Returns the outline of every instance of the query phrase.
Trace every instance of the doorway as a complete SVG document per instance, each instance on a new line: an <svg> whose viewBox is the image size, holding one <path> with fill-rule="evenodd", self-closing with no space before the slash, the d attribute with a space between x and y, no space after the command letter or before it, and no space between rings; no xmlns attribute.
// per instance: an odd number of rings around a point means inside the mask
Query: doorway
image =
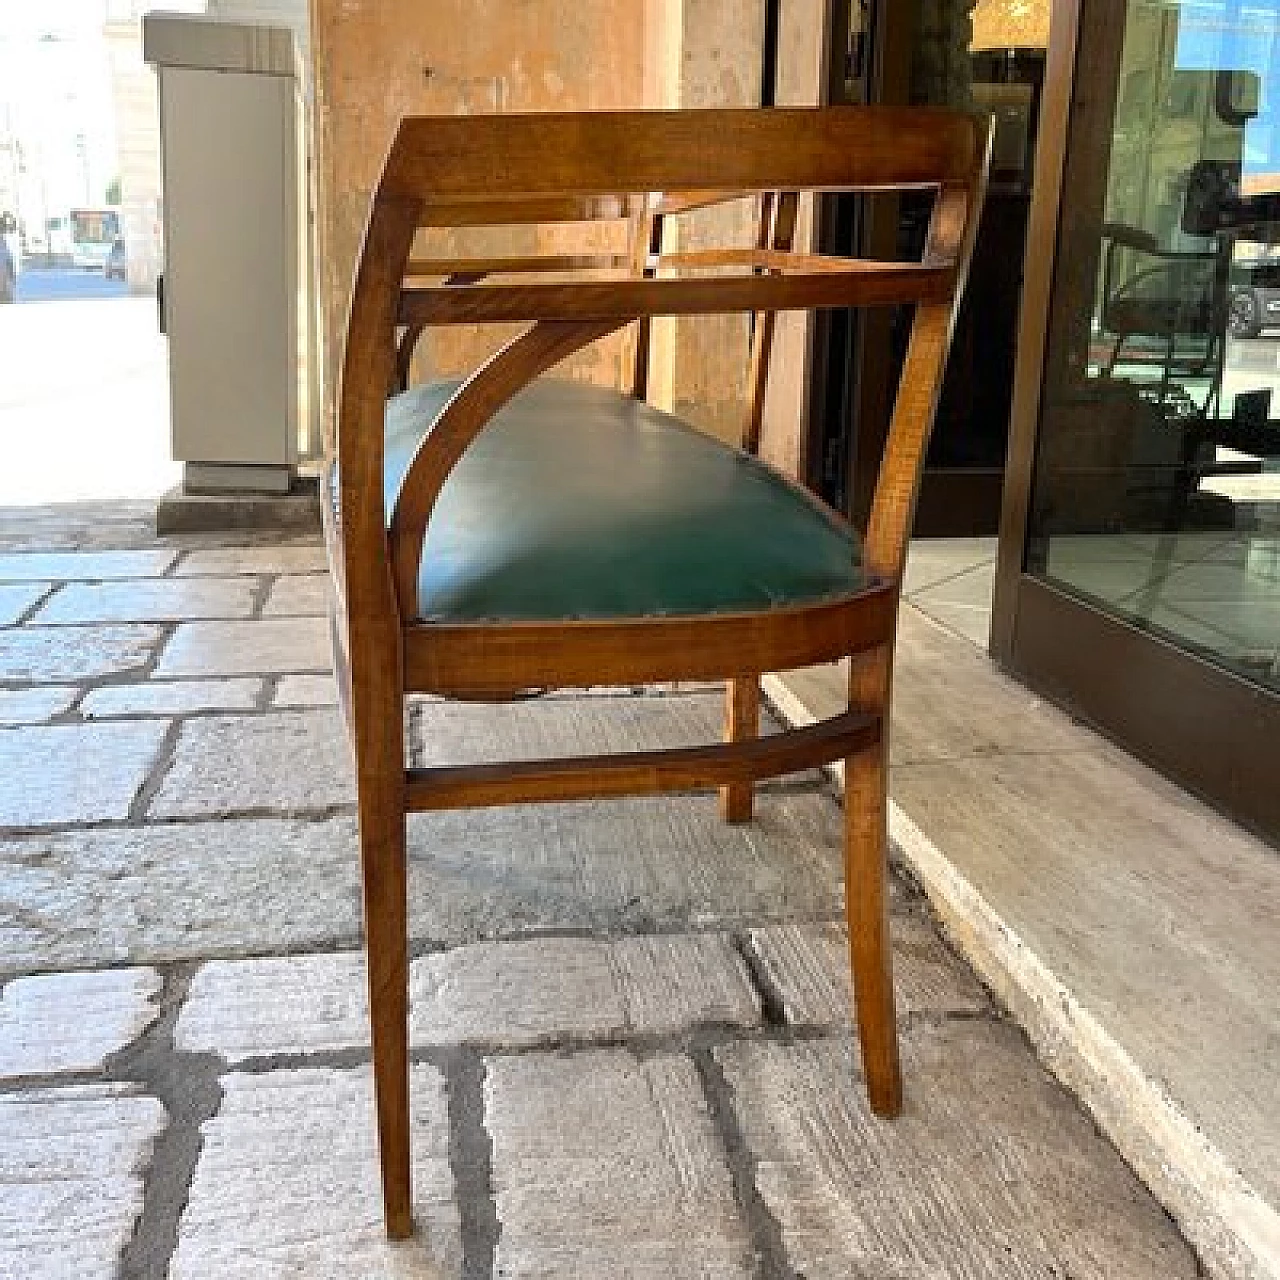
<svg viewBox="0 0 1280 1280"><path fill-rule="evenodd" d="M833 34L832 93L848 102L950 106L994 115L995 138L991 181L922 484L915 528L916 537L995 535L1000 516L1024 249L1048 30L1049 0L863 0L860 20ZM816 334L815 346L810 481L827 500L864 525L909 328L908 314L887 309L852 317L830 316ZM928 197L835 196L826 200L820 230L825 252L880 258L919 255L932 205Z"/></svg>

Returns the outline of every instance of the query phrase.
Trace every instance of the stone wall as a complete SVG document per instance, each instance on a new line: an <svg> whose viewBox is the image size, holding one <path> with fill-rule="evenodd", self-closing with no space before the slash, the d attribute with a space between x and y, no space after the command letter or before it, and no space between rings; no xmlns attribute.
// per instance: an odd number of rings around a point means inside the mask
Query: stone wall
<svg viewBox="0 0 1280 1280"><path fill-rule="evenodd" d="M355 259L371 189L401 114L626 108L644 103L644 6L633 0L600 0L588 5L565 0L311 0L322 212L320 231L321 292L331 399ZM432 334L423 342L419 373L444 374L473 363L498 334ZM598 378L618 378L619 341L594 351Z"/></svg>
<svg viewBox="0 0 1280 1280"><path fill-rule="evenodd" d="M330 401L354 263L371 187L400 114L759 104L763 6L752 0L519 0L310 0L322 211L319 225L322 311L328 354L325 361ZM736 439L743 413L748 328L744 316L683 320L658 327L654 396L722 436ZM421 346L417 376L442 375L471 365L502 336L492 331L429 335ZM704 244L714 233L749 242L750 223L741 209L690 218L672 230L669 246ZM629 367L633 338L629 332L580 355L573 363L573 375L616 384Z"/></svg>
<svg viewBox="0 0 1280 1280"><path fill-rule="evenodd" d="M760 0L651 0L649 14L648 106L688 108L755 106L760 104L764 7ZM656 323L650 399L712 434L735 443L739 439L746 414L746 381L750 333L748 316L741 314L674 318ZM673 221L663 246L670 252L753 243L755 232L755 204L739 203L701 211Z"/></svg>

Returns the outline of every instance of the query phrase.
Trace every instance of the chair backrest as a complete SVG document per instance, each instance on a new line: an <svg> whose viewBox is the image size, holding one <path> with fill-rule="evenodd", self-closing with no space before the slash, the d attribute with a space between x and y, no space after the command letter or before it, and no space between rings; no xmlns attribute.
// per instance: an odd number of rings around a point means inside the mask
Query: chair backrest
<svg viewBox="0 0 1280 1280"><path fill-rule="evenodd" d="M338 412L339 501L328 532L341 545L342 595L351 616L380 617L400 598L412 598L427 521L447 474L495 411L532 379L576 350L638 320L642 359L652 316L747 311L756 313L745 445L753 449L758 438L773 313L786 310L914 303L916 314L865 539L866 565L875 574L900 577L918 485L985 184L990 129L978 118L941 109L844 108L614 112L403 119L373 196L352 294ZM407 372L406 341L396 351L396 327L405 328L409 350L424 326L516 321L529 325L465 382L424 439L401 484L387 530L382 507L383 418L385 395ZM803 191L936 190L931 227L919 262L867 261L791 252L796 197ZM628 254L433 260L410 259L418 229L589 221L628 217L640 228ZM760 198L759 231L752 245L659 256L661 219L693 207L746 195ZM531 271L552 271L555 277L528 280Z"/></svg>

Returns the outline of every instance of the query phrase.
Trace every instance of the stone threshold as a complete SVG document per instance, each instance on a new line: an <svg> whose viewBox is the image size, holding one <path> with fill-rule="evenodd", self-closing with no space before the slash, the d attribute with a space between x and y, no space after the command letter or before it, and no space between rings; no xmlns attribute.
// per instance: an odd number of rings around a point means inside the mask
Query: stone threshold
<svg viewBox="0 0 1280 1280"><path fill-rule="evenodd" d="M889 800L889 830L897 862L918 882L946 935L1009 1016L1026 1033L1043 1065L1072 1093L1176 1222L1209 1275L1225 1280L1278 1280L1280 1276L1280 1214L1263 1189L1246 1177L1215 1140L1210 1125L1199 1123L1165 1074L1143 1062L1128 1040L1125 1008L1094 1009L1072 978L1027 939L1014 910L1000 911L943 844L928 836L899 799ZM837 692L832 669L818 679L765 675L764 698L780 720L797 728L834 713ZM843 790L843 767L838 761L828 771L837 788ZM1175 823L1182 814L1171 799L1163 817ZM1189 1056L1218 1047L1188 1042L1185 1051ZM1098 922L1076 918L1070 923L1079 934ZM1098 849L1099 865L1115 856L1115 849ZM1222 893L1221 883L1206 883L1205 893ZM973 803L980 810L988 798L979 795ZM991 796L992 805L1007 803L1006 798ZM1274 1077L1261 1088L1275 1090Z"/></svg>

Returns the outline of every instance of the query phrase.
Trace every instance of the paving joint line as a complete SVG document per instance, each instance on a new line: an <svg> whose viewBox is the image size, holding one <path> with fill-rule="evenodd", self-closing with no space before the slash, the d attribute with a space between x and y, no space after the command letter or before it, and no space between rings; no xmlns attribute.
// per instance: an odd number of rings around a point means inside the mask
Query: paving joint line
<svg viewBox="0 0 1280 1280"><path fill-rule="evenodd" d="M765 1025L782 1027L787 1025L784 999L777 983L766 971L762 958L751 942L747 930L740 928L734 930L731 936L732 946L742 962L749 981L759 1001Z"/></svg>
<svg viewBox="0 0 1280 1280"><path fill-rule="evenodd" d="M59 593L66 584L64 580L50 580L50 585L27 609L23 610L9 626L16 628L24 626L29 623L36 614L47 605L52 598Z"/></svg>
<svg viewBox="0 0 1280 1280"><path fill-rule="evenodd" d="M733 1104L734 1092L711 1046L698 1044L690 1052L712 1123L721 1140L734 1191L734 1196L754 1253L755 1280L803 1280L791 1265L787 1256L781 1225L764 1200L757 1183L758 1159L748 1145Z"/></svg>
<svg viewBox="0 0 1280 1280"><path fill-rule="evenodd" d="M48 1071L9 1075L0 1080L0 1098L17 1095L36 1090L51 1090L77 1088L103 1084L103 1075L99 1068Z"/></svg>
<svg viewBox="0 0 1280 1280"><path fill-rule="evenodd" d="M255 701L254 711L259 714L263 714L282 709L274 705L279 692L283 676L274 673L260 678L260 686Z"/></svg>
<svg viewBox="0 0 1280 1280"><path fill-rule="evenodd" d="M424 935L411 936L408 944L411 961L485 944L504 945L562 939L607 943L649 938L714 935L734 939L735 934L779 926L838 927L844 925L843 913L817 911L776 915L762 914L730 921L675 919L657 921L648 919L631 928L623 920L600 924L532 926L483 936L447 938ZM197 963L230 962L361 953L364 947L359 925L350 930L322 937L290 942L281 947L242 948L232 945L209 949L194 958ZM62 973L97 972L162 965L172 957L153 958L141 954L98 961L62 963L50 968L0 970L0 985L17 978ZM957 954L937 922L917 899L914 887L906 887L907 898L895 906L890 920L914 920L927 922L951 954ZM154 822L111 829L135 831L174 825L192 825L184 821L175 823ZM41 830L25 834L34 838L49 834Z"/></svg>
<svg viewBox="0 0 1280 1280"><path fill-rule="evenodd" d="M262 574L254 575L255 583L251 599L248 620L262 620L265 615L265 607L268 599L280 578L285 575L281 572L270 572Z"/></svg>
<svg viewBox="0 0 1280 1280"><path fill-rule="evenodd" d="M176 718L167 723L154 759L131 801L128 812L128 820L141 825L152 802L159 791L176 758L177 748L183 725L182 718Z"/></svg>
<svg viewBox="0 0 1280 1280"><path fill-rule="evenodd" d="M137 1083L163 1104L167 1122L155 1139L143 1176L142 1205L131 1236L119 1257L116 1280L165 1280L178 1242L179 1221L186 1206L203 1142L202 1125L216 1116L222 1102L222 1089L218 1079L220 1060L216 1055L180 1052L174 1046L174 1029L199 962L183 962L163 969L158 1016L128 1047L108 1057L105 1074L108 1080Z"/></svg>
<svg viewBox="0 0 1280 1280"><path fill-rule="evenodd" d="M42 723L52 726L71 724L79 724L90 723L89 718L85 717L82 709L84 701L92 690L92 686L84 682L68 682L67 687L75 687L77 691L66 708L61 712L55 714Z"/></svg>
<svg viewBox="0 0 1280 1280"><path fill-rule="evenodd" d="M326 806L302 807L291 809L273 809L259 808L210 810L204 813L149 816L144 820L130 818L54 822L32 826L0 826L0 840L43 839L52 835L120 831L146 831L159 828L214 825L243 820L286 820L318 824L338 818L355 816L355 803L342 802ZM187 717L173 718L173 724L180 726Z"/></svg>
<svg viewBox="0 0 1280 1280"><path fill-rule="evenodd" d="M484 1085L486 1066L482 1056L464 1046L435 1054L435 1064L445 1077L447 1094L449 1163L453 1179L454 1200L458 1209L462 1250L462 1280L490 1280L501 1230L493 1184L492 1141L484 1122Z"/></svg>

